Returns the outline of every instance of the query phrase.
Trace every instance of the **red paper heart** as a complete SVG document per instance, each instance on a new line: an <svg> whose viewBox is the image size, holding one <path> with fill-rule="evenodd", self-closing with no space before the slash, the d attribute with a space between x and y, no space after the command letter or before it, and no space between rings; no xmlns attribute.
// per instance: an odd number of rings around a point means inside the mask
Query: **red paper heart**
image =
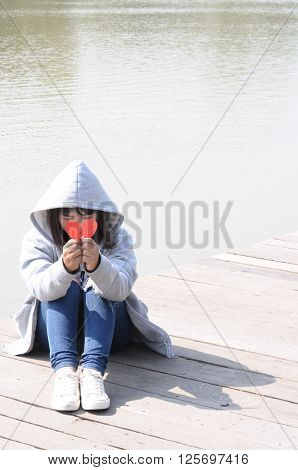
<svg viewBox="0 0 298 470"><path fill-rule="evenodd" d="M82 225L82 237L89 238L91 238L95 233L97 229L98 225L95 219L89 219L85 221L84 221Z"/></svg>
<svg viewBox="0 0 298 470"><path fill-rule="evenodd" d="M87 220L86 220L81 224L75 221L68 221L65 223L65 227L64 229L72 239L79 239L79 240L83 237L90 238L94 235L97 229L98 225L95 219L89 219Z"/></svg>

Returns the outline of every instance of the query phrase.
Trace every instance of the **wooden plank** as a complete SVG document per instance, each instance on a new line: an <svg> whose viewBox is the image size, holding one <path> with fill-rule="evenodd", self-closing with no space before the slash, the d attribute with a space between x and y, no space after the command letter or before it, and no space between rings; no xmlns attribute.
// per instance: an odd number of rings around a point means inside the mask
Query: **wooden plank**
<svg viewBox="0 0 298 470"><path fill-rule="evenodd" d="M234 272L238 272L240 277L242 277L243 273L247 273L252 274L262 282L263 279L265 283L267 279L274 279L284 281L289 281L288 284L282 281L281 286L287 286L284 288L292 289L295 283L297 283L298 275L297 273L288 271L269 268L267 268L264 266L255 266L247 264L245 265L241 263L231 261L227 261L219 259L213 257L196 264L200 265L204 265L211 266L219 270L229 271ZM194 263L189 265L194 268Z"/></svg>
<svg viewBox="0 0 298 470"><path fill-rule="evenodd" d="M291 272L294 273L298 273L298 265L287 262L272 261L267 259L259 258L256 256L252 256L244 255L229 253L228 252L212 257L218 259L225 261L230 261L234 263L239 263L259 267L278 270Z"/></svg>
<svg viewBox="0 0 298 470"><path fill-rule="evenodd" d="M217 365L231 369L242 370L241 364L245 368L253 370L257 373L262 373L271 375L276 378L282 378L297 382L298 378L297 373L297 362L264 355L253 352L249 352L237 349L229 349L224 347L197 341L193 341L182 338L172 336L175 352L178 356L190 360ZM235 362L234 353L235 355L239 362Z"/></svg>
<svg viewBox="0 0 298 470"><path fill-rule="evenodd" d="M293 265L297 267L298 263L298 252L295 250L291 250L278 246L273 247L264 242L259 242L246 247L239 248L227 251L226 253L263 259L266 260ZM214 257L222 256L218 255Z"/></svg>
<svg viewBox="0 0 298 470"><path fill-rule="evenodd" d="M199 292L198 299L204 300L211 305L233 309L237 314L240 305L243 312L248 312L251 308L251 314L256 318L266 318L269 310L273 316L282 314L282 322L290 325L296 327L295 319L297 318L296 311L298 296L298 290L293 290L286 295L279 290L277 298L268 289L264 293L264 289L257 290L252 285L250 289L240 289L188 280L185 283L182 279L167 278L160 276L152 277L142 288L144 301L149 303L148 307L154 316L158 308L163 309L161 316L173 319L173 308L176 304L175 310L185 307L188 314L188 308L192 308L193 303L197 304L193 293ZM177 302L177 292L179 292L179 296L183 296L183 302ZM159 296L156 295L157 287L161 293Z"/></svg>
<svg viewBox="0 0 298 470"><path fill-rule="evenodd" d="M95 431L93 423L83 422L68 413L60 413L48 408L46 415L39 407L50 408L50 402L53 386L54 374L43 390L43 386L52 372L48 368L0 357L0 371L7 370L7 364L13 364L13 372L9 374L5 383L1 384L0 389L1 399L12 399L11 407L0 403L1 414L9 414L15 419L21 419L28 407L27 403L32 403L38 395L34 409L27 414L24 421L30 421L30 416L35 415L34 424L42 424L49 428L63 431L69 428L70 440L71 436L80 437L85 437L89 439L95 439ZM127 412L125 406L117 398L109 410L102 411L108 415L106 422L98 421L96 428L96 442L111 448L160 449L188 449L192 447L184 436L184 442L176 439L171 439L170 435L161 432L157 429L159 436L152 433L152 423L143 424L144 417L143 413L133 413ZM124 407L120 417L115 420L111 419L116 410L115 405ZM15 403L16 399L24 404L22 408L16 408ZM84 411L79 409L75 414L81 415ZM139 392L140 398L144 399L143 393ZM103 412L99 410L99 416ZM18 387L21 382L22 387ZM29 442L23 439L23 442Z"/></svg>
<svg viewBox="0 0 298 470"><path fill-rule="evenodd" d="M217 402L210 398L218 395L217 387L213 388L212 384L228 389L228 394L234 404L238 405L241 415L243 407L246 410L247 396L240 395L245 391L255 395L261 394L266 397L273 397L278 399L297 403L298 382L288 381L273 377L268 374L257 374L251 369L248 375L241 370L188 360L181 358L169 361L161 356L153 353L140 345L135 344L121 352L112 354L109 363L108 371L115 368L114 363L123 365L125 372L124 378L119 380L118 385L133 385L130 375L134 376L134 371L137 366L137 375L140 371L138 369L146 369L168 375L160 379L156 375L156 383L162 382L171 389L172 381L182 380L182 389L191 390L196 404L198 398L195 393L197 383L184 381L187 377L200 383L201 390L199 403L209 407L221 409L222 403ZM273 407L281 420L289 414L291 418L291 425L298 425L296 405L273 402ZM259 399L257 395L255 402L250 404L255 412L251 413L245 410L244 415L250 414L251 416L268 418L267 413L263 416L259 406ZM189 401L182 393L181 400ZM235 365L234 361L226 361L230 365ZM154 393L160 394L161 392L158 388ZM293 406L293 410L290 414L288 409ZM148 381L152 381L150 373ZM142 373L146 376L147 370ZM233 390L239 390L238 394ZM131 366L126 370L127 365ZM137 389L138 384L134 384ZM189 399L193 403L193 398Z"/></svg>
<svg viewBox="0 0 298 470"><path fill-rule="evenodd" d="M4 438L0 437L0 449L3 450L43 450L45 449L35 446L33 446L25 444L24 443L13 440L8 440ZM5 446L5 449L2 448Z"/></svg>
<svg viewBox="0 0 298 470"><path fill-rule="evenodd" d="M170 450L169 444L171 443L171 449L203 449L202 444L206 448L223 449L234 448L235 444L240 449L269 449L282 448L289 449L293 447L291 440L297 441L297 428L275 425L269 424L270 430L266 422L262 421L251 423L248 418L242 419L242 425L248 423L248 435L244 437L244 431L238 434L236 424L230 413L216 413L215 431L209 430L205 421L213 417L208 410L201 409L201 417L194 416L190 407L184 405L188 418L188 423L181 423L166 420L170 411L167 401L165 408L156 409L158 402L149 396L145 404L137 400L137 407L145 407L142 417L144 421L150 421L153 433L159 424L160 418L151 414L151 409L155 406L155 413L161 414L166 426L174 426L177 435L184 433L186 439L193 442L195 437L198 445L189 447L166 440L159 441L159 445L153 447L149 439L141 442L143 436L136 437L136 446L133 442L129 448L140 449L156 449ZM110 418L107 413L101 414L97 412L90 413L77 411L76 414L60 413L33 405L25 418L25 423L35 427L35 433L42 426L61 428L62 420L65 428L78 434L90 434L94 438L101 434L101 422L106 421L105 427L113 430L114 439L118 438L118 442L122 444L121 438L118 434L118 428L109 423L116 419ZM17 400L5 399L5 405L10 412L13 406L18 410L20 402ZM272 440L266 438L261 442L255 442L252 437L253 431L253 425L258 429L256 437L263 439L263 435L269 433ZM77 448L71 435L63 448ZM133 418L132 413L127 416L128 421L123 422L122 426L128 426ZM39 439L39 443L45 445L47 441L47 435L46 431L51 428L45 428L45 443ZM60 448L55 441L48 448ZM24 435L20 431L19 436L24 440ZM168 435L166 427L163 434ZM0 398L0 406L2 406L2 398ZM284 433L290 435L288 439ZM112 392L115 386L111 385ZM172 412L177 411L172 408Z"/></svg>
<svg viewBox="0 0 298 470"><path fill-rule="evenodd" d="M128 367L114 362L109 365L108 377L106 381L106 389L111 398L111 408L97 416L100 422L115 426L123 426L127 429L155 434L166 439L198 447L209 448L220 443L221 447L235 445L240 448L289 448L289 441L278 423L272 422L273 416L263 404L262 399L254 395L225 388L154 372L144 369ZM9 368L14 371L0 394L14 399L30 402L36 395L37 387L32 385L31 378L33 374L39 379L42 375L39 371L46 368L14 360L15 364ZM293 419L294 408L290 403L266 398L266 401L279 420L282 416L282 424L295 442L298 437L298 428L288 426L289 419ZM52 388L49 382L36 399L36 406L48 407ZM218 405L226 402L229 396L231 411L223 414L218 412ZM0 368L8 370L7 364L14 361L1 357ZM242 396L242 405L238 405L236 395ZM201 426L202 435L197 433L197 426ZM21 377L22 388L16 385ZM240 409L245 404L243 415ZM255 413L256 417L249 416L250 413ZM210 422L214 423L211 430L209 425ZM44 382L40 379L40 389ZM53 423L48 418L47 423ZM267 419L262 418L267 414Z"/></svg>
<svg viewBox="0 0 298 470"><path fill-rule="evenodd" d="M88 439L94 444L119 448L119 443L129 449L136 440L140 448L185 448L290 449L297 446L298 436L297 390L298 386L297 368L298 356L297 334L298 324L296 309L298 298L298 231L287 235L285 240L271 239L216 256L198 263L139 279L134 290L148 306L150 319L166 330L171 336L179 357L169 360L142 345L133 343L123 351L111 354L105 379L106 389L111 398L111 408L100 412L89 413L79 410L74 413L59 413L49 408L54 376L42 388L51 372L48 353L12 357L2 353L0 360L0 372L8 379L0 385L0 406L4 429L8 429L24 415L24 411L37 396L36 403L30 408L13 439L21 445L43 447L50 432L49 441L55 445L59 434L63 434L70 448L76 448L71 439ZM18 336L12 317L0 318L1 341L8 342ZM27 434L33 435L33 443L26 440ZM100 425L100 439L96 437ZM12 446L19 444L11 441Z"/></svg>
<svg viewBox="0 0 298 470"><path fill-rule="evenodd" d="M290 360L297 360L298 354L296 301L286 296L279 302L270 295L258 295L250 292L240 291L193 282L183 282L175 279L156 277L142 286L143 297L150 310L150 318L157 323L171 335L175 335L192 340L204 341L215 344L271 355ZM184 300L178 302L177 297ZM160 291L160 295L155 294Z"/></svg>
<svg viewBox="0 0 298 470"><path fill-rule="evenodd" d="M8 316L4 316L0 318L0 331L5 334L7 338L7 342L11 342L12 341L16 338L20 337L17 332L15 328L15 320L12 318Z"/></svg>
<svg viewBox="0 0 298 470"><path fill-rule="evenodd" d="M9 437L20 422L22 423L13 435L13 439L21 439L26 442L32 442L32 434L28 440L21 427L24 423L30 426L34 427L34 434L43 433L42 440L37 441L46 449L58 449L63 448L72 449L77 448L77 442L80 449L88 448L97 449L101 449L122 450L127 448L144 449L161 449L170 450L179 448L186 449L190 449L190 446L173 443L164 439L157 439L151 436L144 435L138 432L132 432L125 428L125 422L122 428L118 427L105 425L100 422L79 417L82 410L75 412L58 412L54 410L34 405L30 407L30 402L16 400L0 396L0 408L5 414L0 416L0 423L1 429L9 426L9 433L7 430L7 437ZM16 419L10 416L18 416ZM129 443L127 437L130 436ZM111 442L109 446L106 442Z"/></svg>
<svg viewBox="0 0 298 470"><path fill-rule="evenodd" d="M42 449L50 449L54 450L63 449L116 449L114 448L100 443L99 440L80 438L67 434L63 432L55 431L44 426L22 422L20 420L0 415L0 423L1 433L3 437L9 438L14 430L13 437L15 441L19 441L23 443L36 446ZM16 443L14 448L18 448Z"/></svg>
<svg viewBox="0 0 298 470"><path fill-rule="evenodd" d="M178 271L174 268L163 271L157 275L153 275L140 279L138 286L139 293L142 294L142 289L145 288L146 283L156 276L161 277L166 277L183 280L184 279L195 282L226 287L237 290L248 290L256 292L265 291L271 295L275 295L284 296L285 290L290 291L297 291L298 277L298 273L270 269L237 263L232 261L226 262L225 260L212 258L213 259L203 260L201 262L178 266Z"/></svg>
<svg viewBox="0 0 298 470"><path fill-rule="evenodd" d="M298 298L298 292L297 288L298 282L298 274L294 274L294 276L291 280L287 279L272 277L265 275L257 274L248 270L241 272L235 263L228 263L224 262L226 269L220 268L212 263L205 265L198 264L179 267L179 273L172 271L157 275L154 277L162 277L166 278L177 279L182 282L186 281L195 282L212 286L218 286L237 291L249 291L254 294L265 294L270 296L284 299L285 295L296 301ZM142 288L145 284L142 280L142 284L138 287L141 296ZM151 276L146 283L152 280L154 276Z"/></svg>
<svg viewBox="0 0 298 470"><path fill-rule="evenodd" d="M198 284L198 277L191 284L192 291L207 309L211 303L211 312L216 311L217 317L221 317L218 324L224 323L225 328L229 328L229 321L233 321L234 327L237 323L237 342L227 343L234 348L249 350L255 349L243 344L242 337L243 337L242 322L248 323L251 331L250 343L254 346L255 342L254 336L262 334L261 347L253 351L260 353L292 360L297 360L298 354L295 338L297 327L296 307L298 299L298 291L293 289L286 297L283 290L278 288L277 284L270 280L269 284L260 283L260 289L256 280L251 281L248 277L239 276L235 273L230 274L220 273L215 278L218 285ZM189 339L226 345L207 316L202 320L203 311L184 281L153 276L142 287L142 297L149 307L150 317L164 328L169 328L170 335L177 335ZM8 331L16 336L13 324L14 319L1 319L1 331ZM176 302L174 292L183 291L185 315L181 315L181 304ZM274 335L278 337L279 347L284 352L290 352L290 356L284 354L279 356L273 344ZM264 334L263 326L270 329L269 345L265 348L267 342L263 342ZM209 272L209 279L205 269L204 274L206 280L213 278L213 271ZM156 289L160 289L162 285L162 296L155 296ZM270 331L276 325L273 337ZM238 310L242 312L241 316L237 315ZM258 327L254 326L258 319ZM245 285L248 292L244 290ZM225 285L220 286L220 282ZM189 327L191 321L192 328ZM286 341L286 347L283 346Z"/></svg>
<svg viewBox="0 0 298 470"><path fill-rule="evenodd" d="M192 353L191 359L188 357L179 357L169 361L164 359L161 355L157 355L142 345L134 343L118 353L112 353L109 360L109 364L114 362L133 367L142 368L161 373L170 374L176 377L187 378L221 386L230 387L243 391L245 390L252 393L262 393L263 395L287 401L298 402L298 383L297 370L295 376L295 380L289 380L278 377L274 377L267 372L263 373L248 368L237 361L238 355L236 351L230 354L230 359L220 363L216 364L206 361L195 360ZM36 352L27 356L26 361L38 365L47 365L50 369L50 363L47 353L43 354ZM24 360L23 357L16 356L11 358L20 361ZM288 361L282 361L285 367L288 365ZM255 391L253 385L257 386L259 390ZM38 358L36 362L33 361L36 356ZM2 357L9 357L3 353ZM297 363L293 365L297 369Z"/></svg>
<svg viewBox="0 0 298 470"><path fill-rule="evenodd" d="M181 379L181 383L190 378L192 382L187 382L187 388L190 386L195 389L196 385L193 381L230 388L243 392L248 392L287 401L294 403L298 403L298 382L277 378L268 374L257 373L252 370L241 370L197 361L193 361L180 357L170 361L164 359L158 356L153 360L152 353L137 346L136 347L126 348L123 352L112 355L110 361L110 369L114 368L118 369L115 364L121 364L124 366L130 366L129 370L133 372L137 373L139 369L144 369L143 375L150 377L151 372L156 372L167 375L163 379L165 384L169 376Z"/></svg>
<svg viewBox="0 0 298 470"><path fill-rule="evenodd" d="M296 382L298 381L297 370L297 361L292 361L241 350L228 348L224 346L220 346L199 341L193 341L175 336L171 337L175 352L180 357L191 361L226 367L232 370L242 370L243 367L256 373L262 373L267 375L271 375L276 378L281 378ZM28 354L19 356L11 356L14 360L25 361L35 364L50 367L49 354L41 351L33 351ZM150 350L144 345L131 342L128 348L132 350L134 355L141 355L148 352L151 363L151 369L161 357ZM121 360L125 363L125 354L127 348L119 352ZM0 343L10 341L10 338L0 335ZM113 361L114 356L118 358L118 353L111 353L109 361ZM169 362L168 361L165 364L168 371ZM8 356L4 353L0 353L5 357ZM238 363L235 359L235 355L238 360ZM175 370L179 375L179 370Z"/></svg>
<svg viewBox="0 0 298 470"><path fill-rule="evenodd" d="M291 233L285 234L275 237L274 237L270 240L276 240L289 241L293 243L298 243L298 232L295 232Z"/></svg>
<svg viewBox="0 0 298 470"><path fill-rule="evenodd" d="M264 243L269 246L275 246L290 250L298 250L298 244L297 240L296 242L284 240L276 239L269 239L268 241L264 241L261 243Z"/></svg>

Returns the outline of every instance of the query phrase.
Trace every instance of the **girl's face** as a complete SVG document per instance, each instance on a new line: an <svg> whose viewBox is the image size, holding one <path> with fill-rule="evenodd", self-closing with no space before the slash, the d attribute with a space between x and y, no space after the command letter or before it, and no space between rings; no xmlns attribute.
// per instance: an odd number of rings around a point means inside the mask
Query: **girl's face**
<svg viewBox="0 0 298 470"><path fill-rule="evenodd" d="M78 213L76 209L70 208L63 208L60 212L58 217L61 225L64 230L65 230L65 226L66 222L70 220L78 222L80 224L84 222L85 220L92 219L96 220L96 212L90 209L86 209L80 208Z"/></svg>

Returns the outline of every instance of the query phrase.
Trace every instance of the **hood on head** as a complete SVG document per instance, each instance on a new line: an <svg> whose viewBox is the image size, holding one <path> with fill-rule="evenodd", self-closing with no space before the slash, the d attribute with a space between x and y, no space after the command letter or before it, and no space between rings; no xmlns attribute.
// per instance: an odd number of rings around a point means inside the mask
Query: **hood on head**
<svg viewBox="0 0 298 470"><path fill-rule="evenodd" d="M117 206L110 198L95 174L91 171L83 160L74 160L69 164L56 176L51 184L37 203L30 213L30 218L33 224L40 233L48 240L52 243L54 243L51 233L50 228L47 223L46 212L49 209L65 207L76 207L87 208L104 211L110 213L110 222L117 231L122 224L124 219L123 214L118 210Z"/></svg>

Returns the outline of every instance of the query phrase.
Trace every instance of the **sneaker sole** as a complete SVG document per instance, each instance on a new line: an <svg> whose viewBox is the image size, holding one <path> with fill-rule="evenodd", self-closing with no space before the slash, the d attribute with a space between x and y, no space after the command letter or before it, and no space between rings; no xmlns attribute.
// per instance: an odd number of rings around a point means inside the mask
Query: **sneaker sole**
<svg viewBox="0 0 298 470"><path fill-rule="evenodd" d="M52 409L56 410L57 411L75 411L79 409L80 407L80 400L77 402L62 405L52 402L51 405Z"/></svg>
<svg viewBox="0 0 298 470"><path fill-rule="evenodd" d="M110 407L110 399L100 402L98 402L90 403L90 404L82 402L81 406L83 407L81 408L87 411L95 410L106 409Z"/></svg>

